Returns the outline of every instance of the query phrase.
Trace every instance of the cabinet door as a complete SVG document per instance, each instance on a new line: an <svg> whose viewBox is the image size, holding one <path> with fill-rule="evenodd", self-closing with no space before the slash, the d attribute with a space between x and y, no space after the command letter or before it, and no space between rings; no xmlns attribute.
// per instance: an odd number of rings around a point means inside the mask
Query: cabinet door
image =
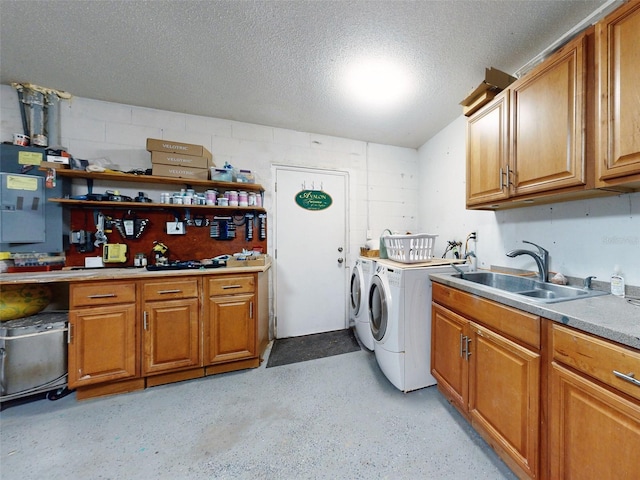
<svg viewBox="0 0 640 480"><path fill-rule="evenodd" d="M498 96L488 105L482 108L468 119L467 128L467 159L466 172L467 194L467 206L490 203L507 198L510 194L507 182L509 123L509 92L505 91Z"/></svg>
<svg viewBox="0 0 640 480"><path fill-rule="evenodd" d="M586 184L584 130L586 123L586 36L583 35L568 44L548 60L517 82L512 85L511 103L512 113L511 146L510 152L512 168L515 172L511 177L515 195L543 192L562 188Z"/></svg>
<svg viewBox="0 0 640 480"><path fill-rule="evenodd" d="M510 458L503 457L510 467L520 470L532 478L537 477L539 458L539 435L540 355L478 325L471 322L470 327L471 349L469 379L469 411L472 423L488 434L488 442L498 450L506 452Z"/></svg>
<svg viewBox="0 0 640 480"><path fill-rule="evenodd" d="M198 310L198 298L184 299L145 303L144 308L143 343L144 349L143 374L162 373L173 370L201 366L199 317Z"/></svg>
<svg viewBox="0 0 640 480"><path fill-rule="evenodd" d="M609 184L605 181L636 174L634 180L640 187L640 2L630 2L596 25L596 52L598 63L599 111L598 126L598 141L596 169L600 187ZM619 179L611 183L621 183Z"/></svg>
<svg viewBox="0 0 640 480"><path fill-rule="evenodd" d="M640 449L640 405L597 384L553 362L551 368L550 422L550 479L626 479L639 478L640 468L638 461L638 453Z"/></svg>
<svg viewBox="0 0 640 480"><path fill-rule="evenodd" d="M468 345L467 329L468 321L462 317L437 304L433 304L432 311L432 336L431 363L432 373L438 383L438 387L443 393L464 415L468 411L468 364L466 352Z"/></svg>
<svg viewBox="0 0 640 480"><path fill-rule="evenodd" d="M207 323L208 328L205 335L205 341L207 350L205 364L211 364L242 359L252 358L256 356L256 327L254 303L255 296L251 294L214 297L209 298Z"/></svg>
<svg viewBox="0 0 640 480"><path fill-rule="evenodd" d="M72 310L69 313L70 343L68 352L69 370L69 387L73 388L105 382L130 378L138 376L138 355L136 331L136 304L126 304L124 305L106 306Z"/></svg>

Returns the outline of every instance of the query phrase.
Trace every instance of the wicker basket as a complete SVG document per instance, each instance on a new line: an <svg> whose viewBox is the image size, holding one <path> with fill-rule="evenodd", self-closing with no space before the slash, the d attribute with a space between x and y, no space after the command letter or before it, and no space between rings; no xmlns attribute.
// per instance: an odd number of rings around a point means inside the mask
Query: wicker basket
<svg viewBox="0 0 640 480"><path fill-rule="evenodd" d="M415 234L413 235L390 235L382 237L386 247L388 258L395 261L403 263L416 263L429 261L433 256L435 241L437 235L425 234Z"/></svg>

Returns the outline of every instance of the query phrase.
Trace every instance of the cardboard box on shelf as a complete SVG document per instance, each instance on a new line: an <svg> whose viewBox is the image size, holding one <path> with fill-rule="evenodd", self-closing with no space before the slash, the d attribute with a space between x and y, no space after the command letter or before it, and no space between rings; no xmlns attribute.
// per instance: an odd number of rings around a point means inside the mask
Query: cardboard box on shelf
<svg viewBox="0 0 640 480"><path fill-rule="evenodd" d="M151 160L152 164L160 164L194 168L202 168L207 169L212 166L211 159L201 156L194 156L178 153L155 151L151 151Z"/></svg>
<svg viewBox="0 0 640 480"><path fill-rule="evenodd" d="M244 258L241 260L235 257L231 258L226 261L226 267L247 267L262 266L266 265L266 260L267 256L263 254L259 255L255 255Z"/></svg>
<svg viewBox="0 0 640 480"><path fill-rule="evenodd" d="M495 68L485 68L485 78L481 84L477 87L463 100L459 103L464 107L469 107L476 110L488 102L498 93L506 88L517 79L516 78ZM464 112L466 116L470 115L471 113Z"/></svg>
<svg viewBox="0 0 640 480"><path fill-rule="evenodd" d="M178 178L194 179L203 180L208 180L209 170L206 168L196 168L181 166L161 164L152 164L152 176L160 176Z"/></svg>
<svg viewBox="0 0 640 480"><path fill-rule="evenodd" d="M204 157L211 162L212 158L212 154L204 146L166 140L147 138L146 150L150 152L158 151L159 152L178 153L191 156L200 157Z"/></svg>
<svg viewBox="0 0 640 480"><path fill-rule="evenodd" d="M474 102L467 106L463 106L463 114L466 116L470 116L494 98L499 92L488 90L476 98Z"/></svg>

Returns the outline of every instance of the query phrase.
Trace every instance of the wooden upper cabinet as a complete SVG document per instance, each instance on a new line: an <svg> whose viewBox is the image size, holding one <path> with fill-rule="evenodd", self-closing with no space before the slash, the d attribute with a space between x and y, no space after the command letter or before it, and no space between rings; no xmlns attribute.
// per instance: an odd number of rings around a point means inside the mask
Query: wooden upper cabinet
<svg viewBox="0 0 640 480"><path fill-rule="evenodd" d="M540 203L599 195L603 193L594 190L594 142L592 138L594 129L594 28L591 27L549 57L531 71L511 85L491 102L469 117L467 127L467 194L466 203L468 208L510 208L534 202Z"/></svg>
<svg viewBox="0 0 640 480"><path fill-rule="evenodd" d="M640 188L640 2L632 1L622 6L596 25L596 56L598 64L597 76L599 105L597 123L597 158L596 165L597 187L604 187L618 185L626 185L633 188Z"/></svg>
<svg viewBox="0 0 640 480"><path fill-rule="evenodd" d="M509 92L505 91L500 94L487 106L469 118L467 125L467 163L466 168L467 206L494 202L508 198L509 190L506 185L506 174L508 167Z"/></svg>
<svg viewBox="0 0 640 480"><path fill-rule="evenodd" d="M583 34L566 45L552 56L510 87L511 95L511 169L509 179L515 196L586 185L587 181L586 174L586 140L585 135L587 107L588 51L588 34Z"/></svg>

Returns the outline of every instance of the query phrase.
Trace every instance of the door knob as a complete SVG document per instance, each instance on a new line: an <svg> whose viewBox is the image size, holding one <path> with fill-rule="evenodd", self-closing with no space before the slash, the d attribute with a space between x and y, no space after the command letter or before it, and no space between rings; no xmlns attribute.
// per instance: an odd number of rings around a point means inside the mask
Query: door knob
<svg viewBox="0 0 640 480"><path fill-rule="evenodd" d="M338 258L337 262L341 264L342 262L343 264L344 259L342 257Z"/></svg>
<svg viewBox="0 0 640 480"><path fill-rule="evenodd" d="M338 250L338 252L342 252L343 251L343 247L339 247Z"/></svg>

